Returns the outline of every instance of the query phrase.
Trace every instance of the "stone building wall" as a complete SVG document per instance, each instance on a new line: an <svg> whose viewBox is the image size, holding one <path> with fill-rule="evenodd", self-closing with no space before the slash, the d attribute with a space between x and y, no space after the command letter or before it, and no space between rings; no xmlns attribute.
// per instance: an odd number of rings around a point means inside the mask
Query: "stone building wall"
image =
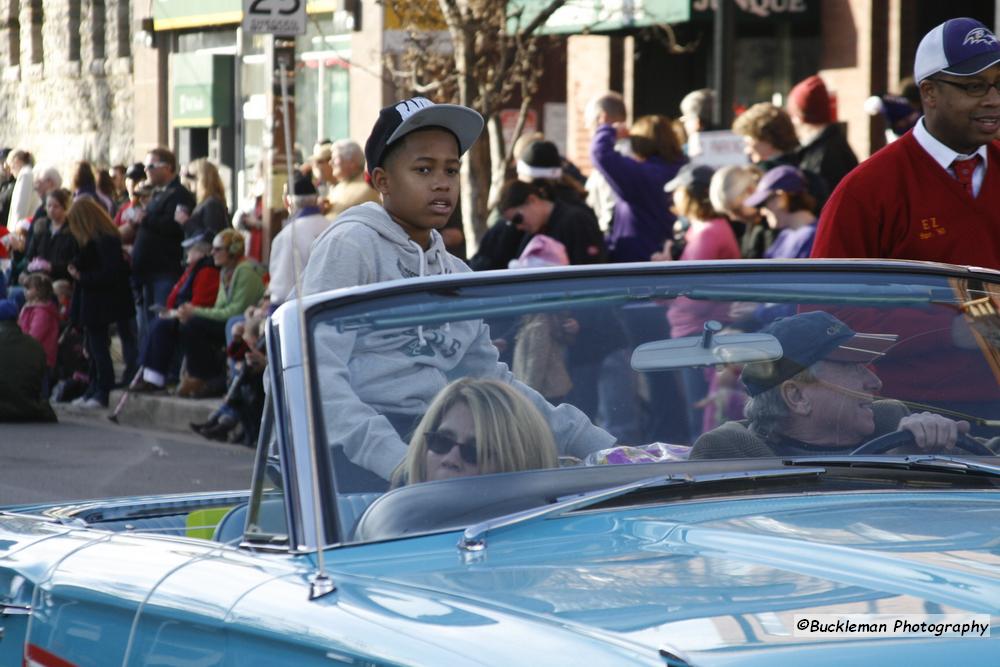
<svg viewBox="0 0 1000 667"><path fill-rule="evenodd" d="M127 0L0 0L0 108L0 146L23 148L34 153L38 165L55 165L66 179L75 160L86 159L102 166L135 161L133 109L132 3Z"/></svg>

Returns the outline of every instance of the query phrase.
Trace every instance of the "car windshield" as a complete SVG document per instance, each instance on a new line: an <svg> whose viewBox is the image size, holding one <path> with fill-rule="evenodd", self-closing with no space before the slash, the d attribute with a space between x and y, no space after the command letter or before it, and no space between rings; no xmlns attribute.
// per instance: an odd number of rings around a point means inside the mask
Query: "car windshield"
<svg viewBox="0 0 1000 667"><path fill-rule="evenodd" d="M347 301L315 311L310 324L319 428L341 504L423 486L462 504L497 479L529 478L544 486L547 470L617 483L614 470L623 466L662 466L690 460L926 454L985 456L997 450L992 438L1000 435L1000 321L995 310L998 288L981 275L893 270L800 267L736 268L730 266L631 271L562 271L430 283L423 288L401 286L379 297ZM512 509L493 497L493 515ZM871 442L892 433L896 440Z"/></svg>

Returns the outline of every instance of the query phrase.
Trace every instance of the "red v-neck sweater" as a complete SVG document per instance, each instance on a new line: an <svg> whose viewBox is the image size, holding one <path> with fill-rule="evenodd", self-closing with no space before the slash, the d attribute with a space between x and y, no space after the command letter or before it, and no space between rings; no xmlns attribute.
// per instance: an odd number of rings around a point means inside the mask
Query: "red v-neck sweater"
<svg viewBox="0 0 1000 667"><path fill-rule="evenodd" d="M938 261L1000 269L1000 142L988 145L987 169L978 197L974 198L918 144L911 131L869 158L840 182L822 212L811 256L829 258L887 258ZM955 348L950 327L958 309L937 306L926 309L905 308L890 310L852 307L835 313L857 331L897 333L901 341L875 367L884 384L883 396L927 402L952 401L988 401L1000 398L997 382L979 351ZM954 381L957 369L962 369L962 381Z"/></svg>
<svg viewBox="0 0 1000 667"><path fill-rule="evenodd" d="M986 173L978 197L974 198L918 144L911 131L895 142L878 151L844 178L823 208L811 256L825 258L865 257L927 260L1000 269L1000 141L987 145L988 156Z"/></svg>

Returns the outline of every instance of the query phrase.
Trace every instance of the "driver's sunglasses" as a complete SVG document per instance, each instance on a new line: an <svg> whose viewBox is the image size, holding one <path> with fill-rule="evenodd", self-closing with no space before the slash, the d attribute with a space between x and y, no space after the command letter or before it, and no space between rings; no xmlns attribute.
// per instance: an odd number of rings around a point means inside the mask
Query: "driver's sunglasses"
<svg viewBox="0 0 1000 667"><path fill-rule="evenodd" d="M470 465L475 465L478 459L476 442L474 440L468 443L461 443L449 436L438 431L427 431L424 435L427 448L434 453L440 456L447 455L455 446L459 447L460 455L464 462Z"/></svg>
<svg viewBox="0 0 1000 667"><path fill-rule="evenodd" d="M930 80L935 82L947 84L954 87L962 90L971 97L978 98L985 97L991 88L995 88L1000 93L1000 80L993 83L989 83L984 81L975 81L968 83L961 83L939 78L931 78Z"/></svg>

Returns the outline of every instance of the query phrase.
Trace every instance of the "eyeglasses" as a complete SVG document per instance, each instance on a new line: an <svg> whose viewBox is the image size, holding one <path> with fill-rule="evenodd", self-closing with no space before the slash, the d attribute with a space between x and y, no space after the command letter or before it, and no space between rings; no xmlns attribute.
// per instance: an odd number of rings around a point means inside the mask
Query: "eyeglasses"
<svg viewBox="0 0 1000 667"><path fill-rule="evenodd" d="M186 173L182 176L188 180L196 180L196 174Z"/></svg>
<svg viewBox="0 0 1000 667"><path fill-rule="evenodd" d="M211 251L212 253L225 251L227 249L223 246L212 246Z"/></svg>
<svg viewBox="0 0 1000 667"><path fill-rule="evenodd" d="M1000 81L990 83L983 81L975 81L968 83L959 83L944 79L934 78L929 79L935 82L947 84L954 87L962 90L971 97L979 98L986 96L990 89L993 88L1000 92Z"/></svg>
<svg viewBox="0 0 1000 667"><path fill-rule="evenodd" d="M148 163L144 165L144 166L147 171L165 166L165 163Z"/></svg>
<svg viewBox="0 0 1000 667"><path fill-rule="evenodd" d="M477 447L474 440L467 443L461 443L455 440L451 437L438 431L429 431L424 433L427 448L434 453L440 456L447 455L455 446L459 447L459 451L462 459L466 464L475 465L477 462Z"/></svg>

